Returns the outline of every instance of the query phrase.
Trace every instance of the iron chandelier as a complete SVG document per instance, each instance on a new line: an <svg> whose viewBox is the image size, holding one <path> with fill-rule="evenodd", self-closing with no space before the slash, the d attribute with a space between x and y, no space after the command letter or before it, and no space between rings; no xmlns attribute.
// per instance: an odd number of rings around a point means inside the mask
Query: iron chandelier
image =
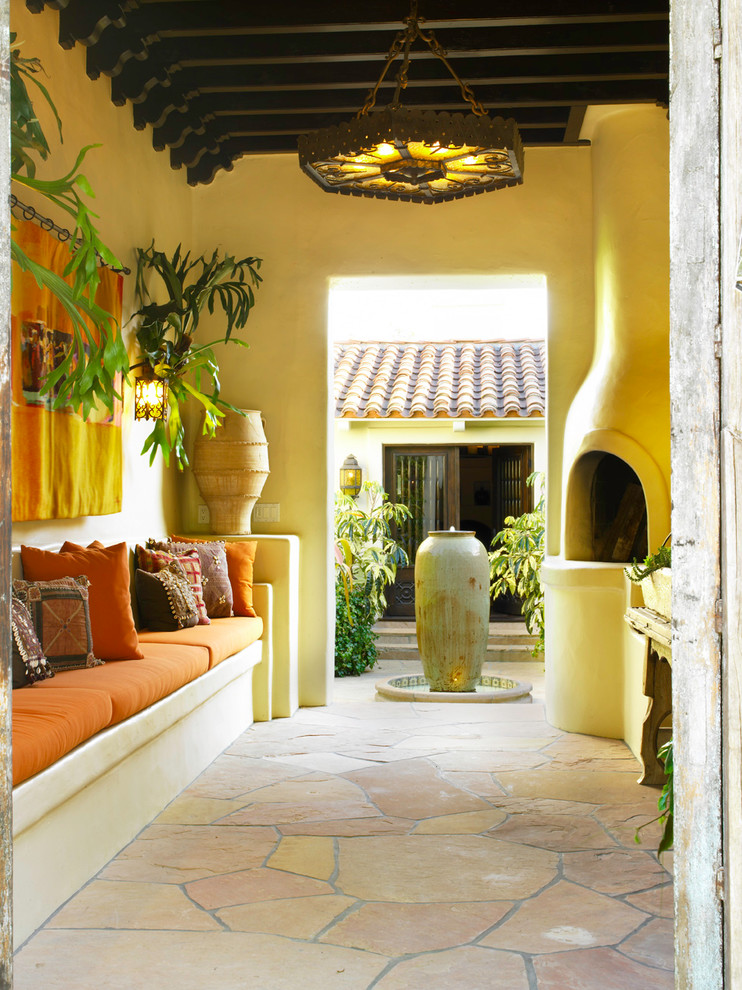
<svg viewBox="0 0 742 990"><path fill-rule="evenodd" d="M300 167L326 192L423 203L443 202L522 183L524 152L516 120L489 116L468 85L461 80L446 58L446 53L432 33L422 31L417 0L412 0L410 16L405 19L405 29L396 36L380 76L355 119L298 137ZM448 69L473 111L467 114L410 109L400 106L400 94L407 85L411 45L419 37ZM374 110L377 94L391 64L401 53L402 57L392 102L381 110Z"/></svg>

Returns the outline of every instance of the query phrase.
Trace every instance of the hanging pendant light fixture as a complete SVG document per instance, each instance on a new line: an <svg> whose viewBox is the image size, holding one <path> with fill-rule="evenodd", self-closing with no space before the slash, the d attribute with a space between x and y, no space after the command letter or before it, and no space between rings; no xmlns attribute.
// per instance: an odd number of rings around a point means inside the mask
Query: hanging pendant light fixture
<svg viewBox="0 0 742 990"><path fill-rule="evenodd" d="M443 202L522 183L524 153L516 120L489 116L468 85L461 80L446 58L446 53L432 33L422 31L417 0L412 0L411 11L389 52L380 77L355 119L298 137L300 167L327 192L424 203ZM409 109L400 105L400 95L407 86L411 44L418 38L427 44L430 51L444 63L472 110L467 114ZM402 54L393 101L381 110L374 110L378 91L392 62Z"/></svg>

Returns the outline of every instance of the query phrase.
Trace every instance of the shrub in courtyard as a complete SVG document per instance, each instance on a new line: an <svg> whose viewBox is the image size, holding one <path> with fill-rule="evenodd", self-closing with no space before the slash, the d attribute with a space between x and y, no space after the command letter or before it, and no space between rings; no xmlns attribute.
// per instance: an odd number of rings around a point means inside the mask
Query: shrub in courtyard
<svg viewBox="0 0 742 990"><path fill-rule="evenodd" d="M373 626L386 607L385 589L395 580L397 567L407 564L407 555L392 535L392 524L400 522L411 513L405 505L393 505L377 482L365 482L361 495L367 500L365 508L350 497L338 492L335 499L336 620L335 672L337 676L357 675L374 666L377 659Z"/></svg>
<svg viewBox="0 0 742 990"><path fill-rule="evenodd" d="M489 555L490 564L491 593L494 598L507 591L523 600L521 608L529 634L537 636L534 655L542 653L544 649L544 598L540 575L545 548L545 530L543 473L533 472L527 480L528 485L539 488L539 498L533 511L517 517L508 516L505 520L505 527L495 535Z"/></svg>

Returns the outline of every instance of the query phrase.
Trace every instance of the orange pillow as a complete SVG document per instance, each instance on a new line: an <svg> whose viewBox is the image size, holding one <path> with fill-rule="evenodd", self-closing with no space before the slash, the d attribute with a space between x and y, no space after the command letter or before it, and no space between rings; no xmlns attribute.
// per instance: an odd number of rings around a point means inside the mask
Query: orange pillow
<svg viewBox="0 0 742 990"><path fill-rule="evenodd" d="M24 578L33 581L85 575L89 578L89 608L94 654L102 660L139 659L144 656L139 647L131 605L130 576L127 545L122 543L106 548L96 542L86 548L67 542L58 553L25 546L20 547Z"/></svg>
<svg viewBox="0 0 742 990"><path fill-rule="evenodd" d="M232 588L233 596L233 615L256 617L256 613L254 609L252 588L253 582L254 561L257 548L257 541L237 541L225 543L229 582ZM196 544L211 542L207 540L181 536L171 536L171 540L179 542Z"/></svg>

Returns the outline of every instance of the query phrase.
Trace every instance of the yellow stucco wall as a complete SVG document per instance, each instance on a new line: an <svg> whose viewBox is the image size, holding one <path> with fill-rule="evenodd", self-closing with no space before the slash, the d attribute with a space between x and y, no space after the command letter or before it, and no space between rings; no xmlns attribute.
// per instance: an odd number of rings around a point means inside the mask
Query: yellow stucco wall
<svg viewBox="0 0 742 990"><path fill-rule="evenodd" d="M564 435L564 464L565 510L563 514L564 543L569 546L574 517L566 503L569 495L569 470L584 450L604 449L626 460L638 473L647 497L650 550L660 545L669 531L670 449L669 356L669 135L666 111L654 106L589 108L581 136L592 139L595 267L595 351L592 366L569 412Z"/></svg>
<svg viewBox="0 0 742 990"><path fill-rule="evenodd" d="M53 178L71 167L79 150L87 144L101 144L89 153L83 168L97 197L92 205L99 218L97 225L103 241L111 247L124 265L134 269L134 247L148 245L154 236L165 247L173 247L181 240L188 242L192 235L192 196L182 173L173 173L166 157L153 151L150 131L136 132L131 123L131 107L116 108L110 100L110 80L103 78L93 82L85 74L85 49L80 46L66 52L57 43L58 15L49 10L39 15L31 15L22 0L13 0L11 7L11 29L17 33L25 57L40 57L47 75L40 77L51 93L63 122L63 145L54 140L56 127L40 98L33 98L52 148L52 159L38 169L39 178ZM178 527L177 478L158 461L153 468L138 454L148 431L145 424L135 424L131 410L132 389L125 389L123 509L120 513L97 517L17 524L13 528L13 542L51 543L68 538L85 542L98 538L107 543L141 539ZM126 321L134 308L134 275L124 278L123 313ZM20 200L32 202L32 195L13 187ZM65 215L54 215L55 222L67 227ZM50 213L40 202L39 210Z"/></svg>
<svg viewBox="0 0 742 990"><path fill-rule="evenodd" d="M463 431L454 433L452 421L434 419L409 421L402 419L375 420L371 419L352 420L348 419L335 420L333 470L331 482L337 489L339 482L339 471L348 454L355 455L363 471L364 480L373 480L383 484L383 446L388 445L400 446L433 445L466 447L471 445L494 444L532 444L534 449L534 471L546 472L546 432L543 418L524 419L506 418L502 420L468 420Z"/></svg>
<svg viewBox="0 0 742 990"><path fill-rule="evenodd" d="M251 351L235 355L223 365L223 393L230 402L264 411L272 469L262 498L281 504L281 522L261 529L297 533L302 539L302 645L300 695L304 704L323 702L332 672L327 632L330 624L329 507L335 484L332 465L330 382L327 334L327 302L330 278L363 275L546 274L549 297L549 358L564 374L550 383L549 412L558 424L563 418L590 361L579 341L592 340L593 301L589 148L529 150L523 187L434 207L344 197L324 194L299 171L294 156L254 158L237 163L233 172L218 174L212 185L195 191L199 250L220 243L235 251L256 252L264 258L264 282L248 335ZM197 495L188 482L185 524L191 524ZM559 476L561 442L549 449L550 471Z"/></svg>
<svg viewBox="0 0 742 990"><path fill-rule="evenodd" d="M547 716L552 723L567 730L624 738L637 754L647 702L642 692L643 640L629 631L624 619L626 605L639 602L620 564L592 561L592 540L584 519L590 519L591 473L600 450L625 460L640 478L647 503L649 548L654 551L668 535L670 512L668 126L665 111L653 106L589 108L582 135L592 139L594 219L596 328L594 362L569 411L564 432L562 539L561 555L551 549L544 566L546 617Z"/></svg>
<svg viewBox="0 0 742 990"><path fill-rule="evenodd" d="M299 171L295 156L255 157L237 162L232 173L219 172L211 186L189 189L184 171L171 171L167 154L152 151L150 131L134 132L130 107L113 107L107 78L91 82L85 74L85 49L63 52L57 44L57 13L49 9L31 16L21 0L13 0L13 22L29 53L42 56L64 121L67 153L86 143L102 142L86 170L97 194L101 234L130 266L134 247L148 244L153 236L167 249L181 239L197 252L220 248L236 254L259 254L264 260L264 282L248 326L249 352L232 348L221 352L223 396L237 406L263 410L272 468L262 500L280 504L280 523L254 526L265 533L295 533L302 539L300 697L304 705L325 702L332 676L330 539L331 495L335 488L327 331L327 302L330 278L337 276L399 275L544 274L549 294L548 469L552 492L549 508L549 538L553 553L559 549L562 427L571 402L588 369L592 355L594 296L592 240L591 155L589 147L527 150L524 186L434 207L325 195ZM13 539L41 543L66 538L136 539L174 527L196 529L197 490L190 473L164 472L159 460L151 470L139 453L147 429L132 424L127 410L124 443L125 469L124 510L115 516L16 526ZM126 281L125 313L132 309L133 278Z"/></svg>

